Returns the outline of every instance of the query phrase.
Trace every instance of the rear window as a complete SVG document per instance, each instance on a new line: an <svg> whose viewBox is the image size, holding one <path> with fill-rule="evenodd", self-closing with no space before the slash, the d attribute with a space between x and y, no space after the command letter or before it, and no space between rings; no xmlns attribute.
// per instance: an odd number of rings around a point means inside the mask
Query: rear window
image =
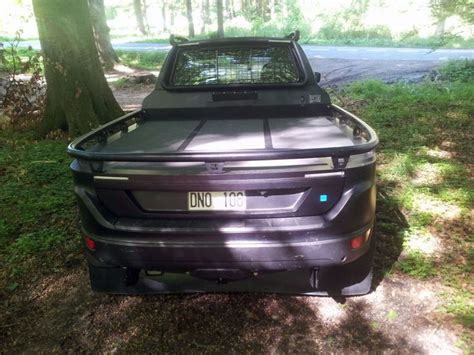
<svg viewBox="0 0 474 355"><path fill-rule="evenodd" d="M175 68L171 78L171 86L198 86L244 84L288 84L300 82L300 77L293 54L289 46L276 46L272 47L254 46L238 46L219 48L200 48L196 49L186 48L179 50Z"/></svg>

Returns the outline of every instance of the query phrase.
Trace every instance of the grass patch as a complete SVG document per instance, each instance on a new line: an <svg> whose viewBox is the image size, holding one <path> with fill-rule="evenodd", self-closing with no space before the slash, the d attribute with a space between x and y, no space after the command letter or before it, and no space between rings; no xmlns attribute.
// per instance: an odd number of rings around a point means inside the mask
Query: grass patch
<svg viewBox="0 0 474 355"><path fill-rule="evenodd" d="M442 79L444 80L453 82L458 81L467 83L468 82L474 80L474 60L470 60L466 59L467 60L454 60L450 61L446 64L440 68L440 74Z"/></svg>
<svg viewBox="0 0 474 355"><path fill-rule="evenodd" d="M15 74L30 72L32 68L30 66L26 65L34 56L38 54L38 51L34 49L22 48L16 48L15 59L14 61L11 52L11 48L6 44L4 49L0 55L3 58L0 58L0 72L6 72L11 73L15 70Z"/></svg>
<svg viewBox="0 0 474 355"><path fill-rule="evenodd" d="M166 57L167 53L159 51L148 52L138 51L129 51L117 50L116 52L120 59L121 63L132 68L150 70L159 70L161 67Z"/></svg>
<svg viewBox="0 0 474 355"><path fill-rule="evenodd" d="M416 278L438 280L451 290L442 309L451 314L465 327L472 327L472 316L474 309L471 299L474 288L472 273L474 257L471 212L474 201L474 191L472 187L471 171L474 154L472 142L474 138L474 105L474 75L464 76L464 69L471 68L473 61L447 63L441 70L450 81L428 82L420 85L408 84L387 85L377 81L358 82L347 88L345 94L354 105L354 110L378 132L381 142L379 149L378 186L383 195L378 198L377 228L379 235L379 254L377 262L383 273L400 272ZM400 259L393 251L394 247L403 253ZM394 263L386 259L395 257L399 260ZM395 211L400 211L402 216L395 218Z"/></svg>
<svg viewBox="0 0 474 355"><path fill-rule="evenodd" d="M16 132L3 129L0 133L0 203L2 207L0 213L0 251L3 262L2 266L9 275L3 287L17 283L16 278L31 270L32 265L38 262L43 266L50 266L64 261L63 256L76 251L80 240L77 227L77 213L69 165L70 159L65 152L66 142L61 141L37 139L33 132ZM62 257L54 260L60 250Z"/></svg>
<svg viewBox="0 0 474 355"><path fill-rule="evenodd" d="M130 81L125 78L122 77L110 83L111 86L117 89L125 88L130 87Z"/></svg>

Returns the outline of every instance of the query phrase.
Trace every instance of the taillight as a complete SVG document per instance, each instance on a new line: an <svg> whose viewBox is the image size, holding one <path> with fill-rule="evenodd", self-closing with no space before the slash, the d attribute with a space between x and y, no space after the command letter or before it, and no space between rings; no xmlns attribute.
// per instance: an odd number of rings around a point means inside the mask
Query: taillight
<svg viewBox="0 0 474 355"><path fill-rule="evenodd" d="M358 249L365 245L369 240L370 236L371 229L368 229L364 234L351 239L350 243L352 249Z"/></svg>
<svg viewBox="0 0 474 355"><path fill-rule="evenodd" d="M95 251L96 247L96 244L94 240L86 236L85 235L85 240L87 248L92 251Z"/></svg>

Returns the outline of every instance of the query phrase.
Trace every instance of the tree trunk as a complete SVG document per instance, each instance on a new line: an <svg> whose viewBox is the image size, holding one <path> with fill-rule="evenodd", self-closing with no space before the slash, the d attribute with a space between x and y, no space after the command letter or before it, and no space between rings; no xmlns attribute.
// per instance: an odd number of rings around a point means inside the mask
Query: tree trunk
<svg viewBox="0 0 474 355"><path fill-rule="evenodd" d="M95 44L90 15L87 0L66 1L62 0L33 0L33 7L37 23L39 36L43 54L47 89L46 106L43 121L43 127L44 133L57 129L68 129L71 135L76 135L84 133L99 125L118 117L123 113L106 81Z"/></svg>
<svg viewBox="0 0 474 355"><path fill-rule="evenodd" d="M446 17L442 18L440 18L437 23L435 34L436 37L440 38L444 36L445 31Z"/></svg>
<svg viewBox="0 0 474 355"><path fill-rule="evenodd" d="M147 35L147 31L146 30L144 17L141 0L133 0L134 11L137 23L138 28L142 35Z"/></svg>
<svg viewBox="0 0 474 355"><path fill-rule="evenodd" d="M170 30L173 31L173 29L175 22L175 11L176 13L175 4L173 0L169 6L170 18Z"/></svg>
<svg viewBox="0 0 474 355"><path fill-rule="evenodd" d="M275 20L276 18L277 6L277 0L272 0L270 6L270 18L271 20Z"/></svg>
<svg viewBox="0 0 474 355"><path fill-rule="evenodd" d="M208 0L202 0L202 9L201 13L202 17L202 26L201 33L205 33L206 29L206 25L207 25L211 24L210 13L210 1Z"/></svg>
<svg viewBox="0 0 474 355"><path fill-rule="evenodd" d="M109 70L113 69L115 64L119 62L119 58L118 57L113 49L110 38L110 29L107 24L106 20L104 4L104 0L89 0L89 6L96 44L101 61L106 69Z"/></svg>
<svg viewBox="0 0 474 355"><path fill-rule="evenodd" d="M219 38L223 38L224 37L223 10L223 0L216 0L217 4L217 19L218 27L217 34Z"/></svg>
<svg viewBox="0 0 474 355"><path fill-rule="evenodd" d="M147 12L148 8L146 0L142 0L142 4L143 14L145 29L148 35L150 32L150 28L149 26Z"/></svg>
<svg viewBox="0 0 474 355"><path fill-rule="evenodd" d="M167 32L167 28L166 13L166 0L162 0L162 31L163 33Z"/></svg>
<svg viewBox="0 0 474 355"><path fill-rule="evenodd" d="M192 1L190 0L186 0L186 10L188 25L188 34L190 38L193 38L195 35L193 18L192 7Z"/></svg>
<svg viewBox="0 0 474 355"><path fill-rule="evenodd" d="M229 6L230 10L229 14L231 19L236 17L235 7L234 0L228 0L229 2Z"/></svg>

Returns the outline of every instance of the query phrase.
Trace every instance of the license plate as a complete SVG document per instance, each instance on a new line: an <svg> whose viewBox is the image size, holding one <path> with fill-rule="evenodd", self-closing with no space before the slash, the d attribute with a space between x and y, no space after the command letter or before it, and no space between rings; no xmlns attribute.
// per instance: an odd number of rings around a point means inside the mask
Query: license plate
<svg viewBox="0 0 474 355"><path fill-rule="evenodd" d="M197 211L241 211L246 209L246 199L245 192L241 191L220 191L218 192L188 192L188 210Z"/></svg>

